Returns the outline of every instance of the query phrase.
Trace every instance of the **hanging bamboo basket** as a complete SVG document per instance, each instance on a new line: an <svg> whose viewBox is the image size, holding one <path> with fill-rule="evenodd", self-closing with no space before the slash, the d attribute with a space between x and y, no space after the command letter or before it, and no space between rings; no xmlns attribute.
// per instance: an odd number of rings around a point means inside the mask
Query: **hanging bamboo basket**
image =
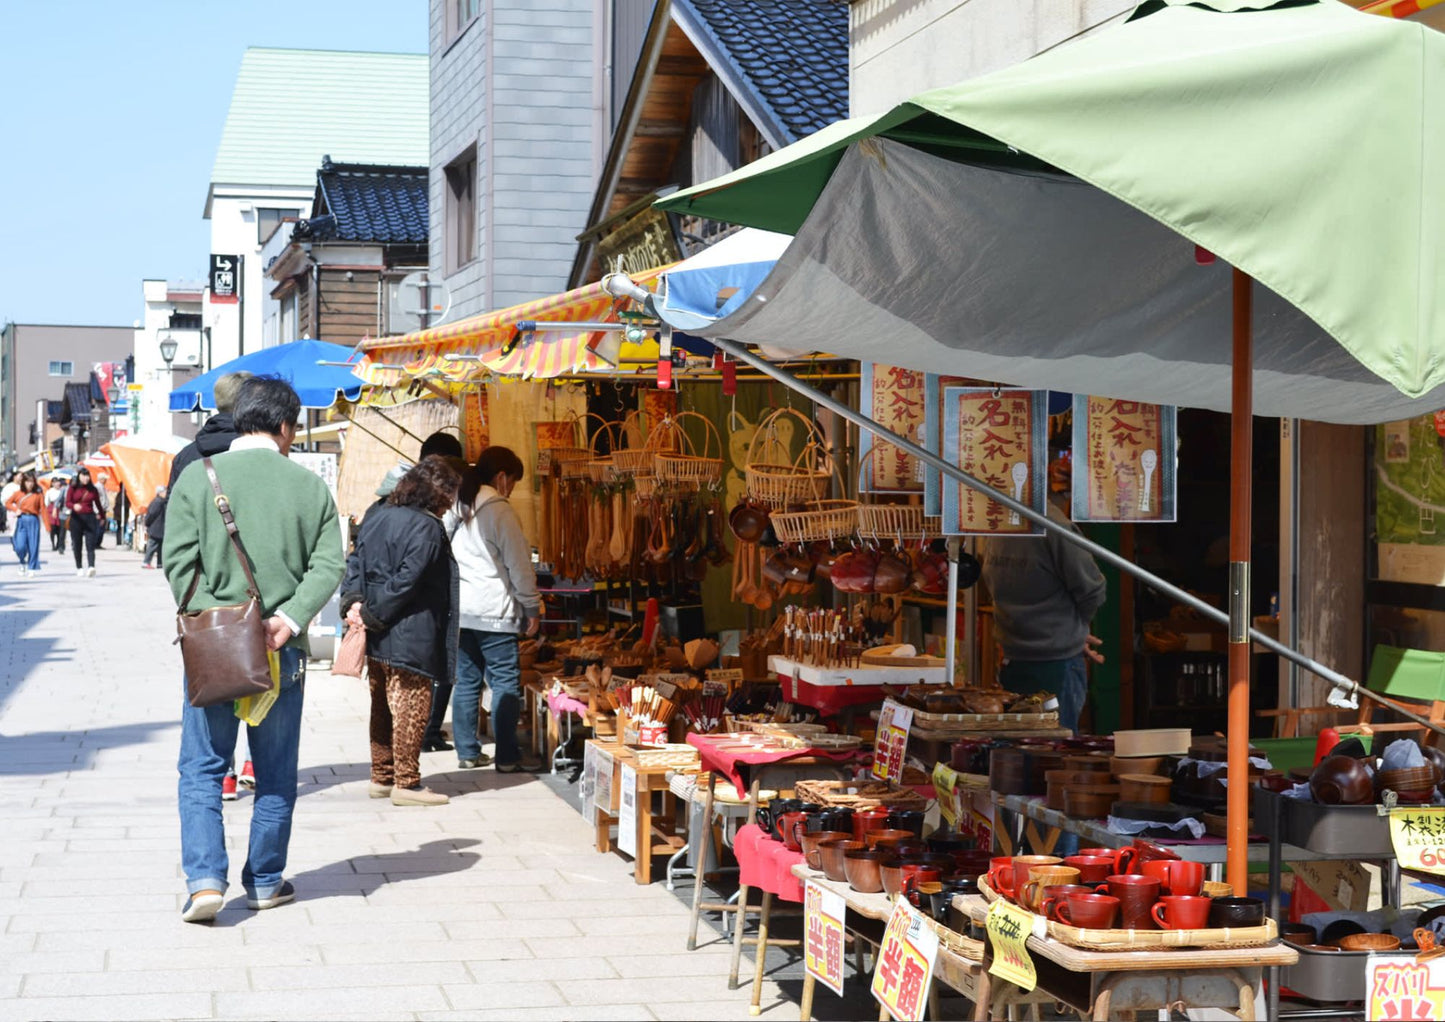
<svg viewBox="0 0 1445 1022"><path fill-rule="evenodd" d="M539 446L537 467L539 474L548 474L554 467L561 471L569 462L589 460L591 456L591 449L584 443L585 433L581 422L574 413L564 420L537 424L536 434Z"/></svg>
<svg viewBox="0 0 1445 1022"><path fill-rule="evenodd" d="M786 510L790 507L825 500L835 467L833 458L827 451L821 431L811 419L791 408L779 408L760 421L749 447L745 469L745 480L749 497L773 510ZM777 436L777 426L788 417L793 417L802 424L807 439L796 457L790 458L787 445Z"/></svg>
<svg viewBox="0 0 1445 1022"><path fill-rule="evenodd" d="M802 544L843 539L854 534L858 526L859 502L843 499L825 499L806 503L804 510L772 513L769 519L780 542L787 544Z"/></svg>
<svg viewBox="0 0 1445 1022"><path fill-rule="evenodd" d="M619 423L605 421L592 433L589 443L590 457L587 463L588 475L592 482L601 485L611 484L618 481L618 477L615 454L618 442ZM598 439L605 433L609 439L608 448L610 453L603 455L598 450Z"/></svg>
<svg viewBox="0 0 1445 1022"><path fill-rule="evenodd" d="M655 451L647 447L647 433L642 427L641 413L633 409L624 419L618 431L616 444L613 449L612 458L617 475L636 479L653 476L654 472ZM641 435L640 446L631 446L633 438Z"/></svg>
<svg viewBox="0 0 1445 1022"><path fill-rule="evenodd" d="M941 516L925 516L922 504L888 503L873 501L861 501L858 508L858 533L861 538L878 542L892 541L901 544L908 541L922 541L934 539L941 535ZM871 463L871 458L864 458L859 465L860 497L864 490L863 481Z"/></svg>
<svg viewBox="0 0 1445 1022"><path fill-rule="evenodd" d="M664 419L652 432L649 438L649 446L654 448L654 474L660 483L690 486L714 485L720 481L723 468L720 437L716 428L706 417L694 412L685 412ZM700 452L695 446L683 427L684 421L691 419L703 424L704 438ZM665 442L668 437L672 439L671 443Z"/></svg>

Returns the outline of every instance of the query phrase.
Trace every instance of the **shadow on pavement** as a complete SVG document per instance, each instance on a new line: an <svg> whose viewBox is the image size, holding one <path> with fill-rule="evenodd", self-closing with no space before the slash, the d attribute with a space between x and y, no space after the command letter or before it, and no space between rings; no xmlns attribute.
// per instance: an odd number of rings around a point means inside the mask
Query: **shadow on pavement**
<svg viewBox="0 0 1445 1022"><path fill-rule="evenodd" d="M523 772L500 774L490 767L467 770L456 768L445 770L428 769L424 759L422 766L422 779L424 784L433 790L455 798L462 798L473 794L504 789L535 781L538 775ZM370 780L370 762L353 762L302 766L299 770L298 798L317 793L341 784Z"/></svg>
<svg viewBox="0 0 1445 1022"><path fill-rule="evenodd" d="M72 731L48 731L14 735L0 734L0 775L17 776L38 776L89 769L93 764L93 755L99 751L146 743L155 732L177 728L177 722L147 722L99 728L85 728Z"/></svg>
<svg viewBox="0 0 1445 1022"><path fill-rule="evenodd" d="M43 664L50 661L57 645L56 638L27 637L26 632L49 616L49 612L6 609L18 600L0 594L0 607L6 618L0 637L7 638L8 642L0 643L0 649L6 649L8 656L0 660L0 713L25 681ZM54 658L57 662L68 663L65 658Z"/></svg>
<svg viewBox="0 0 1445 1022"><path fill-rule="evenodd" d="M287 877L296 888L298 902L337 896L354 897L358 894L368 896L387 884L406 882L410 879L443 875L465 871L477 864L482 857L479 853L461 850L481 843L475 839L446 838L428 842L410 850L391 853L376 853L353 857L365 861L367 872L357 872L351 858ZM344 888L336 883L341 877L348 882Z"/></svg>

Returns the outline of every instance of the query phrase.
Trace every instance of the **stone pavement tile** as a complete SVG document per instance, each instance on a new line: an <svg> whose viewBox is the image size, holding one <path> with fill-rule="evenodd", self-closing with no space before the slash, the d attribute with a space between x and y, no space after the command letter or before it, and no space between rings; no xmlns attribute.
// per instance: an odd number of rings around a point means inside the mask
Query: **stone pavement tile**
<svg viewBox="0 0 1445 1022"><path fill-rule="evenodd" d="M642 977L596 980L581 984L568 984L563 987L568 1003L581 1006L597 1004L626 1003L640 1002L652 1005L655 1013L664 1018L669 1012L663 1005L668 1002L689 1002L702 1000L715 993L723 1000L732 1000L731 994L738 993L726 991L726 976L720 976L714 985L707 982L670 982L664 964L660 963L658 971L653 977ZM736 998L745 1005L749 994L745 988Z"/></svg>
<svg viewBox="0 0 1445 1022"><path fill-rule="evenodd" d="M662 955L685 953L687 918L686 913L679 913L679 925L675 936L656 934L630 936L624 941L615 942L616 948L632 955ZM575 956L580 939L574 936L539 936L527 936L524 941L538 958ZM586 938L585 946L594 947L597 943L597 938Z"/></svg>
<svg viewBox="0 0 1445 1022"><path fill-rule="evenodd" d="M322 951L315 946L287 943L283 944L263 944L247 947L242 952L231 946L222 948L206 945L185 948L121 947L106 951L105 969L114 973L165 970L225 969L229 965L234 965L234 972L243 973L247 967L256 968L271 966L297 966L308 963L322 963Z"/></svg>
<svg viewBox="0 0 1445 1022"><path fill-rule="evenodd" d="M529 960L533 957L530 948L522 941L498 935L487 939L467 940L441 940L412 943L350 943L322 949L327 963L384 965L407 962L444 962L461 961L472 963L486 959L511 960Z"/></svg>
<svg viewBox="0 0 1445 1022"><path fill-rule="evenodd" d="M169 916L169 921L146 931L115 932L107 929L77 930L73 927L67 931L32 934L35 938L33 950L41 952L96 949L105 950L136 945L144 941L145 946L158 949L175 948L209 947L231 954L238 953L244 942L244 931L238 927L203 926L182 923L177 912Z"/></svg>
<svg viewBox="0 0 1445 1022"><path fill-rule="evenodd" d="M421 905L456 901L469 904L499 904L504 914L511 915L507 910L523 904L538 903L548 904L555 903L546 889L539 886L492 888L477 886L462 888L443 886L424 886L403 882L384 882L366 895L372 904L386 904Z"/></svg>
<svg viewBox="0 0 1445 1022"><path fill-rule="evenodd" d="M416 1018L425 1022L524 1022L630 1022L649 1022L657 1018L644 1004L621 1004L619 1005L589 1006L584 1014L570 1006L523 1008L479 1009L466 1011L418 1012Z"/></svg>
<svg viewBox="0 0 1445 1022"><path fill-rule="evenodd" d="M570 919L512 919L502 923L487 921L451 920L444 923L449 934L456 939L474 939L503 934L510 938L527 938L538 937L579 939L580 932Z"/></svg>
<svg viewBox="0 0 1445 1022"><path fill-rule="evenodd" d="M19 973L8 975L0 975L0 1000L18 997L24 977Z"/></svg>
<svg viewBox="0 0 1445 1022"><path fill-rule="evenodd" d="M408 1013L429 1010L447 1010L451 1007L439 986L406 985L405 967L379 974L375 978L380 982L391 981L394 985L347 988L322 988L298 990L272 989L262 991L219 993L215 996L215 1018L230 1019L329 1020L348 1013L396 1018Z"/></svg>
<svg viewBox="0 0 1445 1022"><path fill-rule="evenodd" d="M624 894L609 900L568 899L563 895L554 900L541 900L510 903L502 900L499 907L503 916L511 919L586 918L592 915L605 916L612 918L647 915L663 911L655 901L629 901Z"/></svg>
<svg viewBox="0 0 1445 1022"><path fill-rule="evenodd" d="M426 986L470 982L470 976L464 964L458 961L409 962L391 968L368 964L313 964L293 967L269 966L253 970L252 978L254 987L259 990L303 990L340 987L353 988L393 985Z"/></svg>
<svg viewBox="0 0 1445 1022"><path fill-rule="evenodd" d="M418 917L416 906L397 902L377 904L369 900L351 899L307 899L304 903L312 921L319 924L338 923L353 923L362 928L383 927L392 922L409 922ZM440 921L493 920L501 918L501 912L495 904L487 902L473 902L455 897L452 901L428 903L426 915L428 919Z"/></svg>
<svg viewBox="0 0 1445 1022"><path fill-rule="evenodd" d="M671 954L634 955L624 953L631 951L630 942L619 944L618 954L609 956L607 960L620 977L635 978L665 975L679 977L726 978L730 965L730 952L720 950L716 952L703 950L688 952L682 949L685 945L680 941L678 953Z"/></svg>
<svg viewBox="0 0 1445 1022"><path fill-rule="evenodd" d="M724 983L720 985L718 996L712 999L704 997L691 1002L657 1004L652 1007L658 1019L668 1022L742 1022L759 1016L752 1016L749 1010L751 982L736 991L727 991ZM798 1005L780 994L771 984L765 984L760 997L761 1017L782 1022L791 1022L798 1017ZM871 1013L867 1017L877 1017Z"/></svg>
<svg viewBox="0 0 1445 1022"><path fill-rule="evenodd" d="M87 974L72 973L62 974L50 972L25 976L25 997L75 997L129 994L206 993L225 990L250 990L251 984L245 969L239 966L227 970L213 954L211 968L198 968L95 973Z"/></svg>
<svg viewBox="0 0 1445 1022"><path fill-rule="evenodd" d="M36 1019L47 1019L62 1022L103 1019L109 1022L147 1022L154 1019L212 1019L212 995L208 993L178 993L174 994L142 994L49 998L22 998L0 1002L0 1022L32 1022Z"/></svg>
<svg viewBox="0 0 1445 1022"><path fill-rule="evenodd" d="M539 959L468 961L467 966L475 981L485 986L500 983L540 980L566 982L584 980L617 978L618 974L605 959L588 956L559 959ZM585 948L578 948L579 952L585 952Z"/></svg>
<svg viewBox="0 0 1445 1022"><path fill-rule="evenodd" d="M342 924L316 925L302 918L293 926L268 928L264 927L237 928L247 945L263 944L281 939L296 940L309 944L348 946L356 941L358 935L356 926ZM396 923L388 925L385 937L398 943L450 940L441 923L422 920L410 923Z"/></svg>
<svg viewBox="0 0 1445 1022"><path fill-rule="evenodd" d="M84 899L95 896L97 885L84 884L72 871L61 871L59 875L65 877L54 879L31 878L22 884L24 898ZM126 879L123 889L137 896L162 895L174 895L184 892L184 882L176 877L136 877ZM120 890L120 881L115 881L107 885L109 889Z"/></svg>
<svg viewBox="0 0 1445 1022"><path fill-rule="evenodd" d="M448 986L444 988L447 997L454 1009L495 1009L506 1008L515 1009L567 1004L556 985L544 981L524 981Z"/></svg>
<svg viewBox="0 0 1445 1022"><path fill-rule="evenodd" d="M124 912L105 917L103 927L113 935L117 931L130 931L143 932L180 923L178 904L164 911ZM75 932L79 925L75 914L37 914L28 913L11 916L8 930L12 933L34 932L44 934L58 932Z"/></svg>
<svg viewBox="0 0 1445 1022"><path fill-rule="evenodd" d="M135 912L166 912L178 910L174 897L178 893L173 885L169 892L154 894L120 894L117 886L115 893L78 896L81 887L72 884L72 896L44 896L28 894L22 897L0 899L0 914L39 913L51 915L78 915L85 914L109 917Z"/></svg>
<svg viewBox="0 0 1445 1022"><path fill-rule="evenodd" d="M7 974L18 975L59 972L86 973L102 972L105 968L106 953L102 950L83 950L68 952L27 952L6 954L0 961L0 970Z"/></svg>
<svg viewBox="0 0 1445 1022"><path fill-rule="evenodd" d="M656 935L681 937L676 946L685 947L685 915L683 916L684 929L679 932L677 915L673 913L659 913L637 916L611 916L603 914L576 919L576 924L583 933L595 936L615 935L622 938L638 935Z"/></svg>

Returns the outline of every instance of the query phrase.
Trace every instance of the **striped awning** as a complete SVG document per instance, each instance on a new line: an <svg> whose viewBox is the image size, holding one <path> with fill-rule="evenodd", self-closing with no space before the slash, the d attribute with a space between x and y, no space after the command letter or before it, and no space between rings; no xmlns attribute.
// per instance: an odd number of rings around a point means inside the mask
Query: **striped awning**
<svg viewBox="0 0 1445 1022"><path fill-rule="evenodd" d="M549 379L565 375L615 369L596 351L606 332L541 326L534 331L522 331L518 325L537 320L540 324L620 322L619 313L633 308L631 300L613 298L597 282L565 293L397 337L364 341L356 372L371 388L387 389L408 386L416 379L447 390L498 375L526 379ZM664 268L660 267L630 276L645 287L653 283Z"/></svg>

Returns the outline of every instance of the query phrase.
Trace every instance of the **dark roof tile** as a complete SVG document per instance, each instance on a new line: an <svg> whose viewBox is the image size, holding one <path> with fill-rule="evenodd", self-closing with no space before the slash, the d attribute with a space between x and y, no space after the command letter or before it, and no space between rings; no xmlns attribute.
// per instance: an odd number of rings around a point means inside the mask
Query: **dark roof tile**
<svg viewBox="0 0 1445 1022"><path fill-rule="evenodd" d="M401 167L327 163L317 173L321 209L313 217L298 224L294 238L300 240L363 242L390 244L426 244L428 240L428 170L424 167Z"/></svg>

